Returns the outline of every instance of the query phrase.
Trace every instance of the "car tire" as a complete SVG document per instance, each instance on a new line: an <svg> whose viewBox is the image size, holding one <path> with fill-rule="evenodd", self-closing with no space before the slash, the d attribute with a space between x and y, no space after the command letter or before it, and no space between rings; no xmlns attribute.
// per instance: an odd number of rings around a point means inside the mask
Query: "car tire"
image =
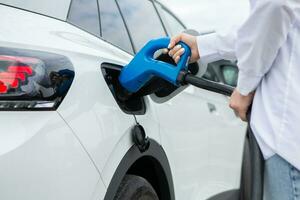
<svg viewBox="0 0 300 200"><path fill-rule="evenodd" d="M126 175L122 181L115 196L114 200L159 200L159 199L154 189L148 181L142 177L134 175Z"/></svg>

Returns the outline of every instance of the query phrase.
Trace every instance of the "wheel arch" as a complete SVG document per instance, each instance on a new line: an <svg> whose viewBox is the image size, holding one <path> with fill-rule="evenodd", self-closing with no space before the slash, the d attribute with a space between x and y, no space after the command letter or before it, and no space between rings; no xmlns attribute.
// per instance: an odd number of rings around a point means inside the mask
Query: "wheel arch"
<svg viewBox="0 0 300 200"><path fill-rule="evenodd" d="M106 193L104 200L110 200L114 199L114 197L122 180L126 174L131 174L140 176L144 178L149 181L156 191L160 199L169 200L175 200L174 188L173 183L172 175L168 159L162 147L153 139L149 139L150 143L149 149L145 152L141 152L136 145L133 145L127 152L119 164L111 180Z"/></svg>

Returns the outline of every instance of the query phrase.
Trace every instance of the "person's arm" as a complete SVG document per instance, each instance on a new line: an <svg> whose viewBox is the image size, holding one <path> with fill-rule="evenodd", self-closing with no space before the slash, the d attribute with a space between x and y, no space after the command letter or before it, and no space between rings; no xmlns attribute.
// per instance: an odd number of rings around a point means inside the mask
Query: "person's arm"
<svg viewBox="0 0 300 200"><path fill-rule="evenodd" d="M197 39L197 44L200 57L200 62L207 63L208 63L223 59L230 60L236 60L235 48L236 44L237 36L237 27L232 27L229 31L225 31L223 32L219 31L212 33L198 36Z"/></svg>
<svg viewBox="0 0 300 200"><path fill-rule="evenodd" d="M239 74L237 90L243 95L246 95L255 90L262 78L269 70L273 63L280 48L286 40L289 31L295 20L295 13L299 11L299 4L298 0L262 0L257 2L245 23L237 30L224 35L217 33L210 34L198 37L197 40L200 57L204 62L211 62L220 59L238 59Z"/></svg>
<svg viewBox="0 0 300 200"><path fill-rule="evenodd" d="M249 17L237 33L237 40L235 49L238 62L239 73L237 90L243 95L247 95L255 90L264 76L270 69L277 56L278 52L286 40L289 32L295 20L295 13L299 12L300 4L299 0L262 0L257 1L256 5Z"/></svg>
<svg viewBox="0 0 300 200"><path fill-rule="evenodd" d="M192 63L200 59L200 62L204 63L208 63L222 59L236 60L235 52L235 48L237 27L233 27L229 32L216 32L208 34L197 36L193 36L186 33L182 33L176 36L171 38L170 44L168 48L170 49L169 54L173 58L176 63L179 61L180 57L184 52L184 50L181 46L176 44L181 41L186 43L191 49L192 53L190 62Z"/></svg>
<svg viewBox="0 0 300 200"><path fill-rule="evenodd" d="M234 37L226 43L223 37L219 37L218 34L211 35L206 37L202 36L197 39L198 43L197 49L201 61L209 62L226 56L231 57L235 56L238 61L239 72L238 85L230 100L230 106L237 112L241 119L245 120L246 112L250 103L252 102L248 100L253 98L253 92L257 87L266 73L269 71L280 49L286 40L289 32L295 21L296 17L300 17L300 4L299 0L261 0L256 2L256 4L247 20L238 31L236 37ZM179 60L181 54L171 50L170 54L178 60ZM175 37L171 42L171 48L179 37Z"/></svg>
<svg viewBox="0 0 300 200"><path fill-rule="evenodd" d="M230 99L230 107L233 108L242 120L246 121L246 115L248 108L252 101L253 97L253 92L257 87L265 75L270 69L280 49L287 39L288 34L296 18L296 14L299 14L300 10L298 0L262 0L257 2L256 6L248 19L238 32L236 47L236 56L238 60L239 72L238 84L237 88L233 93Z"/></svg>
<svg viewBox="0 0 300 200"><path fill-rule="evenodd" d="M242 94L246 95L255 90L262 78L269 70L273 63L280 48L286 40L289 31L295 20L296 16L300 11L299 0L259 0L256 4L245 23L240 27L238 31L233 30L227 34L216 33L199 36L196 38L192 36L186 37L186 34L181 34L172 38L170 45L170 50L169 54L173 57L175 61L178 61L183 53L183 49L178 48L174 48L175 44L180 41L186 42L191 48L195 52L195 56L192 56L193 61L200 58L200 61L206 63L222 59L238 60L239 74L237 90Z"/></svg>

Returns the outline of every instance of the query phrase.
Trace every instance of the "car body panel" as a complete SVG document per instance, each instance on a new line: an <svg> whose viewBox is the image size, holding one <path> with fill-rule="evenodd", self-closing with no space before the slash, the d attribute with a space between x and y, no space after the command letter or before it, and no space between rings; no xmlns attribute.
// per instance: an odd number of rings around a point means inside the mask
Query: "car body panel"
<svg viewBox="0 0 300 200"><path fill-rule="evenodd" d="M107 188L106 184L105 186L101 178L98 182L94 189L94 191L90 199L91 200L100 200L104 199L107 189Z"/></svg>
<svg viewBox="0 0 300 200"><path fill-rule="evenodd" d="M130 141L132 146L130 129L135 123L134 117L123 112L119 107L104 80L101 69L101 63L111 63L123 66L131 60L131 55L88 33L67 23L9 7L0 6L0 12L7 17L13 20L31 20L30 24L26 23L19 26L19 32L25 32L33 27L30 26L34 24L39 24L39 29L30 35L25 33L24 37L7 29L7 35L0 35L0 44L12 47L20 47L20 43L25 48L53 52L67 56L73 64L75 71L75 77L72 85L66 97L57 110L75 133L92 158L100 172L101 172L109 160L109 169L111 172L109 177L111 177L120 160L130 147L121 151L115 151L119 144L121 138L126 136L126 141ZM159 142L160 141L159 128L156 120L151 132L148 136ZM34 34L35 41L32 40L32 34ZM114 164L108 159L113 158ZM9 27L5 22L3 27ZM150 108L149 112L152 112Z"/></svg>
<svg viewBox="0 0 300 200"><path fill-rule="evenodd" d="M114 147L113 151L108 155L110 155L106 163L101 172L103 181L106 186L108 186L110 183L112 178L115 173L118 166L118 165L123 158L126 153L131 147L132 146L131 133L130 131L132 127L129 127L125 133L122 136ZM125 153L125 154L122 153L126 152Z"/></svg>
<svg viewBox="0 0 300 200"><path fill-rule="evenodd" d="M159 114L159 120L166 122L161 124L162 143L168 156L174 158L170 159L172 170L174 174L176 196L180 199L206 199L214 195L225 191L239 188L244 136L246 127L240 125L240 121L229 109L225 96L220 95L193 87L190 87L174 98L167 102L168 108L158 104ZM215 110L210 111L212 105ZM170 109L175 106L178 109Z"/></svg>
<svg viewBox="0 0 300 200"><path fill-rule="evenodd" d="M74 194L83 199L102 199L114 173L123 157L133 144L131 137L131 129L136 123L134 116L126 114L120 109L105 81L101 69L101 63L110 63L124 66L132 59L132 55L125 52L95 36L66 22L30 12L6 6L0 4L0 12L5 20L1 20L0 46L37 50L60 54L69 58L75 68L75 77L68 93L56 112L47 112L41 113L21 112L17 113L1 112L0 116L4 121L11 122L16 119L20 121L26 120L39 123L30 130L31 124L24 126L19 125L12 129L8 124L0 128L1 132L10 130L14 132L11 141L19 142L20 151L27 148L34 153L32 149L39 150L47 147L34 140L32 142L33 146L25 148L18 138L18 131L26 131L27 140L45 138L61 145L69 139L71 144L66 146L72 155L54 152L53 156L58 158L72 156L74 152L82 156L73 162L78 161L81 171L76 167L65 174L72 175L76 178L75 173L83 177L84 186L74 180ZM161 144L165 151L171 166L175 189L176 199L205 199L220 192L238 188L240 176L243 142L245 128L228 107L228 99L224 96L189 86L182 92L163 104L156 103L149 97L145 97L147 110L145 115L136 116L137 120L145 129L147 136ZM71 186L66 186L72 179L61 180L64 176L59 177L60 182L57 186L61 187L59 193L49 194L48 199L54 198L53 194L58 199L70 199L67 193ZM42 177L41 173L53 169L55 178L69 159L55 163L53 158L52 168L41 168L38 174L30 173L32 179ZM41 157L50 154L49 149L44 149L35 162L42 162L46 159ZM35 195L24 187L20 193L28 194L25 199L35 199ZM21 166L26 165L20 156L22 152L16 151L19 155L14 161ZM53 131L50 121L60 121ZM18 182L22 173L13 178L11 183ZM13 195L14 188L10 188L5 195ZM211 113L209 105L217 109ZM39 130L49 129L49 133L44 133ZM7 168L8 161L4 161L3 166ZM14 144L6 143L13 150ZM54 182L53 177L46 177ZM43 195L36 198L42 200ZM59 127L64 127L61 132ZM77 189L82 186L83 190ZM13 28L17 24L17 29Z"/></svg>
<svg viewBox="0 0 300 200"><path fill-rule="evenodd" d="M99 173L104 166L106 161L110 156L118 142L120 137L135 123L133 116L123 113L118 106L104 80L101 70L101 62L126 63L132 56L103 41L67 23L32 13L2 5L0 8L2 15L10 19L10 22L2 22L3 32L0 36L0 46L37 50L57 53L68 57L74 66L75 72L75 77L72 85L68 93L56 113L63 117L65 121L72 130L76 136L78 144L82 144L87 152L86 156L91 156L85 161L81 165L88 164L93 166L94 170L88 169L91 174L93 170ZM102 180L98 182L99 174L95 178L94 185L88 184L90 190L97 196L105 194L104 187ZM22 23L18 28L18 33L10 29L9 23L20 20L29 21L32 23ZM92 193L77 189L74 194L82 192L81 197L79 194L80 199L88 199L82 195L91 194ZM68 194L61 191L55 195L57 199L72 199L63 197ZM20 112L25 116L35 121L27 112ZM39 24L39 29L28 33L28 30L34 30L35 24ZM124 152L118 152L121 158L128 150L124 148ZM31 134L35 134L35 129L26 128ZM120 160L116 160L113 164L117 167ZM77 171L78 175L87 175L81 171ZM102 191L93 191L95 186ZM0 113L3 118L5 118L5 113ZM76 152L72 148L69 152ZM12 119L6 118L9 123ZM89 178L88 174L87 177L82 178L84 184L84 178ZM36 178L33 173L31 178ZM19 177L15 177L16 183ZM109 124L109 126L104 126L104 124ZM41 175L37 173L37 178ZM130 134L125 135L129 138ZM40 126L46 126L45 123ZM62 184L60 188L64 188ZM32 199L33 195L28 199ZM93 165L94 162L96 168Z"/></svg>
<svg viewBox="0 0 300 200"><path fill-rule="evenodd" d="M93 164L82 146L76 138L73 133L56 111L46 111L44 112L0 112L0 119L1 123L0 130L0 149L0 175L1 179L0 184L0 199L18 200L21 199L40 199L53 200L76 199L81 200L90 198L98 181L101 180L99 172Z"/></svg>

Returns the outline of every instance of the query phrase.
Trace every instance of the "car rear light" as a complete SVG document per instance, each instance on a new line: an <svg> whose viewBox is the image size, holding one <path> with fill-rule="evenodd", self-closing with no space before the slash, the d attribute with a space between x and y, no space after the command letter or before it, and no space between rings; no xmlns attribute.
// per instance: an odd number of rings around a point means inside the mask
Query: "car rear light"
<svg viewBox="0 0 300 200"><path fill-rule="evenodd" d="M0 48L0 110L55 110L59 105L63 99L70 87L74 77L74 71L71 62L64 56L56 54L44 52L28 50L5 48Z"/></svg>

